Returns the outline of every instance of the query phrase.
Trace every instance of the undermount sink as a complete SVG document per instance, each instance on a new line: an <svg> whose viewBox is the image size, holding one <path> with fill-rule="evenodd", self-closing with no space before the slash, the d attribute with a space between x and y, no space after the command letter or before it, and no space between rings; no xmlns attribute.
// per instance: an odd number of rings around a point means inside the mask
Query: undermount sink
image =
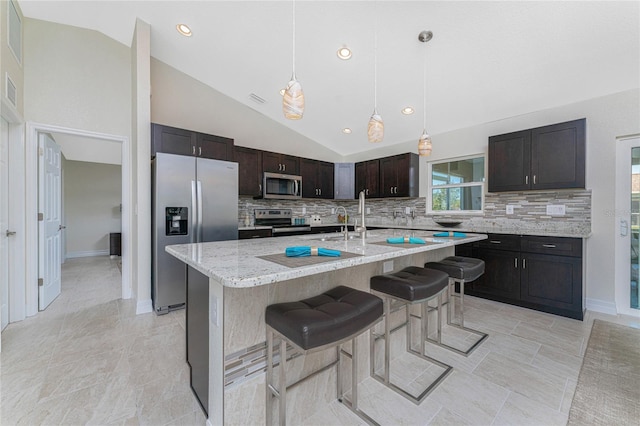
<svg viewBox="0 0 640 426"><path fill-rule="evenodd" d="M317 236L312 240L323 241L344 241L344 233L332 233L330 234L322 234ZM353 240L361 238L361 233L351 232L348 235L348 240ZM378 235L367 231L366 238L376 237Z"/></svg>

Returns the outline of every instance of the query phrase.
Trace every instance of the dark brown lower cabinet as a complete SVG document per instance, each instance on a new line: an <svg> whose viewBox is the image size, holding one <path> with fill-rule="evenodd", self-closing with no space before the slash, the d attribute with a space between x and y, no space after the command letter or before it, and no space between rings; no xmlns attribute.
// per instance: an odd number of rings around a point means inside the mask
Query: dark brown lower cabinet
<svg viewBox="0 0 640 426"><path fill-rule="evenodd" d="M473 291L482 294L499 296L511 299L518 299L520 296L520 271L517 266L519 252L490 249L482 249L477 251L474 257L479 258L485 261L485 273L473 283Z"/></svg>
<svg viewBox="0 0 640 426"><path fill-rule="evenodd" d="M582 259L575 257L522 253L521 290L520 298L524 301L572 312L581 312L582 306Z"/></svg>
<svg viewBox="0 0 640 426"><path fill-rule="evenodd" d="M456 247L456 255L476 257L485 260L485 274L465 287L465 293L480 297L582 320L584 313L583 305L582 238L569 238L489 234L489 238L473 244L470 251L468 245Z"/></svg>

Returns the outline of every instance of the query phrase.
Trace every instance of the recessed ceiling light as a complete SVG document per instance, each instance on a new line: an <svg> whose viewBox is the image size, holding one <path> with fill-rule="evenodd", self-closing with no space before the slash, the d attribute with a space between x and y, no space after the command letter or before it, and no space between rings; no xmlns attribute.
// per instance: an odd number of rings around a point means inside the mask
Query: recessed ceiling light
<svg viewBox="0 0 640 426"><path fill-rule="evenodd" d="M185 36L190 37L192 34L192 32L190 28L185 24L177 24L176 27L177 31L181 34Z"/></svg>
<svg viewBox="0 0 640 426"><path fill-rule="evenodd" d="M279 92L281 96L284 96L286 90L283 88L279 90Z"/></svg>
<svg viewBox="0 0 640 426"><path fill-rule="evenodd" d="M344 46L339 49L338 48L337 55L338 57L343 60L347 60L351 58L352 54L351 50L347 47L344 47Z"/></svg>
<svg viewBox="0 0 640 426"><path fill-rule="evenodd" d="M401 110L402 114L406 115L410 115L414 113L415 112L413 107L409 106L405 107Z"/></svg>
<svg viewBox="0 0 640 426"><path fill-rule="evenodd" d="M342 131L344 134L351 134L352 132L353 131L349 128L343 128Z"/></svg>

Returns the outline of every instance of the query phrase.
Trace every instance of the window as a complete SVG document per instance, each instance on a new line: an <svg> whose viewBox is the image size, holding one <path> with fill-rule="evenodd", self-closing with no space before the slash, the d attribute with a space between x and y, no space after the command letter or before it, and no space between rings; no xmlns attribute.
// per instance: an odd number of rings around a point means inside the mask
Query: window
<svg viewBox="0 0 640 426"><path fill-rule="evenodd" d="M479 212L483 211L484 193L484 156L476 156L441 162L428 163L428 184L427 211L452 213L457 212Z"/></svg>

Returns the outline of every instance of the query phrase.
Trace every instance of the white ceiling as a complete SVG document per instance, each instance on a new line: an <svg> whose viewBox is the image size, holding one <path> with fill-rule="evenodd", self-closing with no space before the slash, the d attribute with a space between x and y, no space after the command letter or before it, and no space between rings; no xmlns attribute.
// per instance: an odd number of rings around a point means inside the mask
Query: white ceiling
<svg viewBox="0 0 640 426"><path fill-rule="evenodd" d="M640 1L615 2L573 1L528 2L512 1L296 1L296 73L305 93L306 107L303 120L290 121L283 118L279 89L285 86L292 72L292 1L41 1L21 0L24 16L97 30L130 46L136 17L151 24L151 55L276 121L344 156L372 149L366 138L366 127L374 106L374 27L377 19L378 49L378 110L385 123L385 145L417 140L423 129L423 60L427 54L427 129L432 135L640 87ZM338 60L336 50L345 44L354 51L350 61ZM190 39L182 36L174 29L177 23L187 23L194 33ZM434 32L434 39L425 45L416 38L422 29ZM417 111L413 116L402 116L400 109L411 104ZM261 106L248 98L252 92L268 101ZM347 136L340 131L349 126L354 132Z"/></svg>
<svg viewBox="0 0 640 426"><path fill-rule="evenodd" d="M122 143L101 139L56 132L52 132L51 135L61 149L63 154L67 160L76 161L81 161L106 164L118 165L122 164L121 157L122 147Z"/></svg>

